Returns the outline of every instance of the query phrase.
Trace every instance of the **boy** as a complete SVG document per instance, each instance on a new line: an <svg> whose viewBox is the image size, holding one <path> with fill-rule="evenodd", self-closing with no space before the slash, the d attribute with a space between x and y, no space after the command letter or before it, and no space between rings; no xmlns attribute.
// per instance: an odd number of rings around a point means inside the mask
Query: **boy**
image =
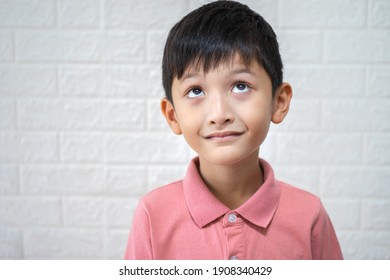
<svg viewBox="0 0 390 280"><path fill-rule="evenodd" d="M287 83L283 83L282 65L275 33L262 17L244 5L231 1L217 1L203 6L187 15L171 29L166 42L163 59L163 84L166 95L161 102L162 112L174 133L183 135L186 141L198 155L190 164L184 179L152 191L143 198L136 209L125 255L126 259L342 259L342 253L331 222L319 199L313 195L276 180L270 165L259 157L260 147L266 136L271 122L280 123L287 114L292 94L292 87Z"/></svg>

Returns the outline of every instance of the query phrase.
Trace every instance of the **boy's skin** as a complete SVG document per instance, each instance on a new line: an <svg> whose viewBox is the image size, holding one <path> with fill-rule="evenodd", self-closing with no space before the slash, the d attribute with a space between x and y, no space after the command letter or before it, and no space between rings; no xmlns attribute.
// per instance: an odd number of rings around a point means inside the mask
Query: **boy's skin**
<svg viewBox="0 0 390 280"><path fill-rule="evenodd" d="M173 105L166 97L161 100L161 110L173 132L178 135L182 134L192 149L199 154L199 173L210 190L221 202L231 209L236 209L250 198L263 183L263 174L258 161L260 147L266 137L271 121L277 124L281 122L287 114L292 96L292 87L287 83L281 83L273 96L271 79L262 66L254 58L249 66L245 66L238 54L232 56L231 61L223 62L205 73L200 65L193 65L187 68L184 75L179 79L175 77L172 84L172 93Z"/></svg>

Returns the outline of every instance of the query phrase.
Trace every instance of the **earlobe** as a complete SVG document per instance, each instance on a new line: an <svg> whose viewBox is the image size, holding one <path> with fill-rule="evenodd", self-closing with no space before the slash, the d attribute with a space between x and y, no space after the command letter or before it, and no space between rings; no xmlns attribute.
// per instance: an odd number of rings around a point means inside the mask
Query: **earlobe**
<svg viewBox="0 0 390 280"><path fill-rule="evenodd" d="M274 101L274 109L272 118L272 122L276 124L281 123L287 114L289 110L290 102L293 94L291 85L287 83L282 83L277 90L275 94Z"/></svg>
<svg viewBox="0 0 390 280"><path fill-rule="evenodd" d="M174 133L178 135L182 134L182 132L179 123L177 119L176 113L173 105L167 98L163 98L160 103L161 111L167 122L170 127Z"/></svg>

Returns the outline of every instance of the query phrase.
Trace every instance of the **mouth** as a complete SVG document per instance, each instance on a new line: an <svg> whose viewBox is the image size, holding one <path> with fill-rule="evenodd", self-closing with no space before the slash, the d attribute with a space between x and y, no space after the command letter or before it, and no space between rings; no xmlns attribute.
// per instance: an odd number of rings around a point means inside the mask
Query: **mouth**
<svg viewBox="0 0 390 280"><path fill-rule="evenodd" d="M243 132L231 131L225 131L221 132L217 132L209 134L205 137L206 139L222 141L227 140L234 139L239 136L243 134Z"/></svg>

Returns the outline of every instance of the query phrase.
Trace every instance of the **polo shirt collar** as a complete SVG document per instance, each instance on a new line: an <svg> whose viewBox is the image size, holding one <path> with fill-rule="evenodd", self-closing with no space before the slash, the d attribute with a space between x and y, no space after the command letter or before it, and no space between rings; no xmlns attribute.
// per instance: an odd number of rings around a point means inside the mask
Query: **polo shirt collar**
<svg viewBox="0 0 390 280"><path fill-rule="evenodd" d="M199 227L203 227L232 210L227 207L214 196L205 184L200 175L197 166L199 162L199 158L194 158L190 163L186 175L183 180L184 194L188 209L194 221ZM263 171L264 179L264 183L251 198L238 208L233 210L250 222L262 228L266 228L272 219L278 206L280 195L280 188L275 179L273 169L265 160L259 159L260 165Z"/></svg>

